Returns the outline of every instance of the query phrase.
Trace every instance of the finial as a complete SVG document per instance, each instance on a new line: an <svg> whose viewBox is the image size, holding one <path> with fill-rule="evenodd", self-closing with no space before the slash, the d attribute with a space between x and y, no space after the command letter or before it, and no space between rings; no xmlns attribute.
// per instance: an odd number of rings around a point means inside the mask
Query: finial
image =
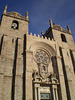
<svg viewBox="0 0 75 100"><path fill-rule="evenodd" d="M52 24L55 25L55 23Z"/></svg>
<svg viewBox="0 0 75 100"><path fill-rule="evenodd" d="M40 37L40 35L38 33L38 37Z"/></svg>
<svg viewBox="0 0 75 100"><path fill-rule="evenodd" d="M26 13L26 20L29 20L28 11Z"/></svg>
<svg viewBox="0 0 75 100"><path fill-rule="evenodd" d="M28 10L26 13L26 16L28 16Z"/></svg>
<svg viewBox="0 0 75 100"><path fill-rule="evenodd" d="M70 30L69 26L67 26L68 32L71 33L71 30Z"/></svg>
<svg viewBox="0 0 75 100"><path fill-rule="evenodd" d="M48 21L50 22L50 26L53 27L53 24L51 19Z"/></svg>
<svg viewBox="0 0 75 100"><path fill-rule="evenodd" d="M43 31L42 30L41 35L43 35Z"/></svg>
<svg viewBox="0 0 75 100"><path fill-rule="evenodd" d="M6 14L7 10L7 5L6 5L3 13Z"/></svg>

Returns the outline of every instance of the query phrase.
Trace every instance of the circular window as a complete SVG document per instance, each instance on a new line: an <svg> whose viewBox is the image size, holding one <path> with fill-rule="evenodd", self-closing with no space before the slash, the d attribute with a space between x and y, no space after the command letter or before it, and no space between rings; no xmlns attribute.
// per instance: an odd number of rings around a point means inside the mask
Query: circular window
<svg viewBox="0 0 75 100"><path fill-rule="evenodd" d="M41 50L37 50L34 55L34 57L38 64L39 63L43 63L48 64L49 62L49 56L45 51Z"/></svg>

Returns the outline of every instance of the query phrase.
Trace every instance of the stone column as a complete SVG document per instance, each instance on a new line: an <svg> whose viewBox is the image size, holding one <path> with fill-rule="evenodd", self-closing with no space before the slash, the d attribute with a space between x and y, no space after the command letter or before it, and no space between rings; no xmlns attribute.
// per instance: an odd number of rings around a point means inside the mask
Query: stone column
<svg viewBox="0 0 75 100"><path fill-rule="evenodd" d="M59 51L59 47L60 46L56 45L57 51L57 64L59 76L59 79L61 91L60 92L62 96L62 100L67 100L66 90L64 77L62 66L60 53ZM60 94L59 93L59 95L60 95Z"/></svg>
<svg viewBox="0 0 75 100"><path fill-rule="evenodd" d="M70 50L67 51L67 57L69 58L67 58L69 62L69 64L71 67L70 66L72 74L74 74L74 71L72 62L71 57Z"/></svg>
<svg viewBox="0 0 75 100"><path fill-rule="evenodd" d="M28 72L27 70L26 75L26 87L25 85L26 91L25 90L26 96L26 100L33 100L32 93L33 93L32 82L32 72Z"/></svg>
<svg viewBox="0 0 75 100"><path fill-rule="evenodd" d="M22 56L23 50L23 41L24 40L18 39L18 44L17 49L18 47L17 51L17 55L16 66L16 70L15 74L16 72L15 77L15 98L14 96L15 100L22 100L23 92L23 54Z"/></svg>
<svg viewBox="0 0 75 100"><path fill-rule="evenodd" d="M55 91L54 90L55 88L53 84L52 86L53 96L53 100L56 100L55 95Z"/></svg>
<svg viewBox="0 0 75 100"><path fill-rule="evenodd" d="M58 100L58 98L57 87L56 88L56 94L57 100Z"/></svg>
<svg viewBox="0 0 75 100"><path fill-rule="evenodd" d="M72 51L74 59L74 66L75 64L75 51Z"/></svg>
<svg viewBox="0 0 75 100"><path fill-rule="evenodd" d="M1 66L3 69L3 78L2 76L3 80L2 78L3 81L1 81L2 83L2 98L0 100L11 100L12 84L12 77L13 67L14 53L15 49L14 51L15 47L15 43L16 42L12 43L12 38L10 37L4 36L3 41L2 47L1 58L2 56L1 61L2 62Z"/></svg>
<svg viewBox="0 0 75 100"><path fill-rule="evenodd" d="M10 59L10 60L7 58L5 58L5 62L2 62L2 67L4 67L3 70L2 81L1 79L2 85L2 94L1 92L2 96L1 100L10 100L11 99L11 95L12 85L12 70L13 66L12 68L13 64L13 60ZM0 82L0 84L1 84L1 83Z"/></svg>
<svg viewBox="0 0 75 100"><path fill-rule="evenodd" d="M56 84L54 88L55 96L55 100L58 100L58 95L57 90L57 86Z"/></svg>
<svg viewBox="0 0 75 100"><path fill-rule="evenodd" d="M2 92L3 80L3 76L0 72L0 100L2 100Z"/></svg>
<svg viewBox="0 0 75 100"><path fill-rule="evenodd" d="M0 100L2 99L2 91L3 81L4 73L3 75L4 69L3 63L5 62L2 62L6 60L1 56L2 45L3 39L3 37L0 33Z"/></svg>
<svg viewBox="0 0 75 100"><path fill-rule="evenodd" d="M74 73L75 71L75 51L71 52L73 53L74 61Z"/></svg>
<svg viewBox="0 0 75 100"><path fill-rule="evenodd" d="M26 51L26 70L25 75L26 79L25 83L26 81L25 85L26 83L25 88L26 97L25 95L26 100L33 100L33 95L32 97L33 93L32 95L33 91L32 84L32 70L33 58L32 59L33 55L32 51Z"/></svg>
<svg viewBox="0 0 75 100"><path fill-rule="evenodd" d="M73 66L73 70L75 74L75 51L70 50L72 51L70 51L72 64Z"/></svg>
<svg viewBox="0 0 75 100"><path fill-rule="evenodd" d="M67 93L68 91L69 97L72 99L70 100L74 100L75 96L75 78L72 67L74 67L71 65L69 53L69 50L66 49L62 49L63 56L65 67L66 74L67 80L67 84L66 84L68 87Z"/></svg>
<svg viewBox="0 0 75 100"><path fill-rule="evenodd" d="M37 84L34 84L34 100L37 100Z"/></svg>
<svg viewBox="0 0 75 100"><path fill-rule="evenodd" d="M2 91L3 83L4 73L3 75L4 71L4 65L3 64L5 60L4 58L0 57L0 100L2 100Z"/></svg>
<svg viewBox="0 0 75 100"><path fill-rule="evenodd" d="M40 100L40 87L38 83L38 100Z"/></svg>

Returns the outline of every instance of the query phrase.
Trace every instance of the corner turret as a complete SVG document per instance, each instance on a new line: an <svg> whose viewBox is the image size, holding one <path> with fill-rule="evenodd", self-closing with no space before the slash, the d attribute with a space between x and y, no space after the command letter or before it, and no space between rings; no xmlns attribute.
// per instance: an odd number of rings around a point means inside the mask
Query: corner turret
<svg viewBox="0 0 75 100"><path fill-rule="evenodd" d="M71 32L71 31L68 25L67 28L67 29L70 34Z"/></svg>
<svg viewBox="0 0 75 100"><path fill-rule="evenodd" d="M7 6L6 4L3 14L6 14L7 12Z"/></svg>
<svg viewBox="0 0 75 100"><path fill-rule="evenodd" d="M53 28L53 24L51 19L49 20L50 24L50 27Z"/></svg>
<svg viewBox="0 0 75 100"><path fill-rule="evenodd" d="M26 13L26 20L29 20L28 10Z"/></svg>

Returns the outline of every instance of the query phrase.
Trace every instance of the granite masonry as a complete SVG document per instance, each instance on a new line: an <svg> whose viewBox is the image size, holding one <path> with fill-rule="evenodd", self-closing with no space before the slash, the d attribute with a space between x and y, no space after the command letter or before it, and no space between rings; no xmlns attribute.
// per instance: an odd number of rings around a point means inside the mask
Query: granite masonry
<svg viewBox="0 0 75 100"><path fill-rule="evenodd" d="M7 12L7 6L5 6L4 13L3 11L0 27L0 100L75 100L75 46L71 32L71 31L68 25L67 28L67 30L63 29L60 25L55 25L57 24L52 23L52 20L50 20L50 26L47 31L46 31L44 35L42 31L41 34L41 36L36 36L36 34L32 35L32 33L28 34L28 27L29 23L28 12L26 12L26 16L24 17L17 12Z"/></svg>

